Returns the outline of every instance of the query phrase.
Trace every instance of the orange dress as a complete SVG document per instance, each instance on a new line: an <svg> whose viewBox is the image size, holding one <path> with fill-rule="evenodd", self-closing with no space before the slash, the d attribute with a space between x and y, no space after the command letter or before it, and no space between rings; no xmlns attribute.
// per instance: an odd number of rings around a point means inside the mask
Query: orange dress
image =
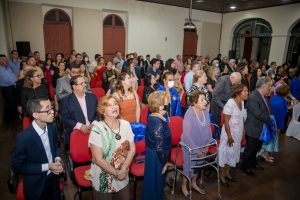
<svg viewBox="0 0 300 200"><path fill-rule="evenodd" d="M120 111L120 115L122 118L130 123L132 123L137 122L136 115L136 101L135 97L132 99L126 99L122 98L119 94L119 99L120 99L119 103Z"/></svg>

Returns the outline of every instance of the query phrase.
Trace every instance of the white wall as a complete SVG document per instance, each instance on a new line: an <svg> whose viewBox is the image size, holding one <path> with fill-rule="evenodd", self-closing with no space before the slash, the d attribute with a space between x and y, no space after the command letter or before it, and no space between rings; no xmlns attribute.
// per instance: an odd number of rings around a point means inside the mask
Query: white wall
<svg viewBox="0 0 300 200"><path fill-rule="evenodd" d="M5 11L5 8L4 1L0 1L0 32L0 54L3 54L8 55L9 51L8 43L7 30L3 27L6 27L5 22L6 20L4 15Z"/></svg>
<svg viewBox="0 0 300 200"><path fill-rule="evenodd" d="M11 12L14 23L18 24L13 27L14 40L16 41L22 38L28 38L30 41L34 39L39 45L32 44L32 49L39 50L44 56L44 43L42 25L43 24L42 7L60 7L72 9L73 28L74 38L74 48L78 51L87 51L91 57L96 53L102 53L103 39L102 32L103 26L101 18L111 11L124 17L126 26L126 52L137 52L144 55L149 53L152 57L159 52L164 60L182 53L183 41L183 25L188 15L188 9L172 6L143 2L132 0L85 0L87 1L78 0L9 0L11 7L23 7L23 10L17 10L22 13L16 13L11 8ZM200 22L195 24L212 23L221 26L221 14L204 11L193 10L193 19ZM202 48L203 34L203 29L197 27L199 39L198 42L198 54L206 53L215 54L219 53L219 38L208 43ZM25 16L25 13L31 12L36 8L40 10L33 14L33 18L38 17L39 19L35 21L34 25L38 31L39 36L36 37L31 34L32 30L25 29L21 31L19 24L32 18L31 16ZM215 31L216 27L210 26L206 31Z"/></svg>
<svg viewBox="0 0 300 200"><path fill-rule="evenodd" d="M274 61L280 64L285 61L288 46L289 38L288 36L290 27L300 18L300 3L296 4L292 4L284 6L272 7L268 8L260 9L224 14L222 24L221 45L220 50L223 55L228 55L229 51L232 47L232 43L233 33L238 24L247 19L254 18L262 18L266 20L271 24L273 31L272 38L272 42L269 57L269 62Z"/></svg>

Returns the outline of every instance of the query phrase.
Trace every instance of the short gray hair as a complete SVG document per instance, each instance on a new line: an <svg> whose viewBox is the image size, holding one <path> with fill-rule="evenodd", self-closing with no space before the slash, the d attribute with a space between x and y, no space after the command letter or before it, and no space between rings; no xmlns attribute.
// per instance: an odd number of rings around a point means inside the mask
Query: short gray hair
<svg viewBox="0 0 300 200"><path fill-rule="evenodd" d="M30 117L33 117L33 113L40 112L42 108L41 101L47 101L50 99L46 98L39 98L37 99L29 99L27 103L27 112Z"/></svg>
<svg viewBox="0 0 300 200"><path fill-rule="evenodd" d="M230 74L231 79L233 77L234 77L240 80L242 79L241 74L238 72L234 72Z"/></svg>
<svg viewBox="0 0 300 200"><path fill-rule="evenodd" d="M271 81L269 77L265 76L263 77L261 77L261 78L257 80L256 84L256 88L258 88L258 89L270 83Z"/></svg>

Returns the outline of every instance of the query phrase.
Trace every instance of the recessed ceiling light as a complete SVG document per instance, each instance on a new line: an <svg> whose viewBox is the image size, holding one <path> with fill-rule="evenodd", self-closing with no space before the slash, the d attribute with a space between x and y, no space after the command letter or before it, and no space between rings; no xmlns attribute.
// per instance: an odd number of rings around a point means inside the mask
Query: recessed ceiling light
<svg viewBox="0 0 300 200"><path fill-rule="evenodd" d="M232 5L231 7L230 5L230 9L234 10L235 8L236 10L236 6Z"/></svg>
<svg viewBox="0 0 300 200"><path fill-rule="evenodd" d="M205 1L203 0L197 0L194 2L199 3L203 3Z"/></svg>

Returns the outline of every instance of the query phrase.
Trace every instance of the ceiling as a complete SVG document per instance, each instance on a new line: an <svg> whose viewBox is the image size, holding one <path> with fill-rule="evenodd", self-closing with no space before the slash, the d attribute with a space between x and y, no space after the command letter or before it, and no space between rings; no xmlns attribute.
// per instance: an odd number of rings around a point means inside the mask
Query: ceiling
<svg viewBox="0 0 300 200"><path fill-rule="evenodd" d="M262 8L291 4L296 3L300 3L300 0L193 0L193 9L202 10L220 13L225 13L241 11ZM142 1L155 3L169 5L177 6L182 7L186 7L186 8L190 7L190 0L139 0L137 1ZM232 5L236 6L236 9L229 9Z"/></svg>

